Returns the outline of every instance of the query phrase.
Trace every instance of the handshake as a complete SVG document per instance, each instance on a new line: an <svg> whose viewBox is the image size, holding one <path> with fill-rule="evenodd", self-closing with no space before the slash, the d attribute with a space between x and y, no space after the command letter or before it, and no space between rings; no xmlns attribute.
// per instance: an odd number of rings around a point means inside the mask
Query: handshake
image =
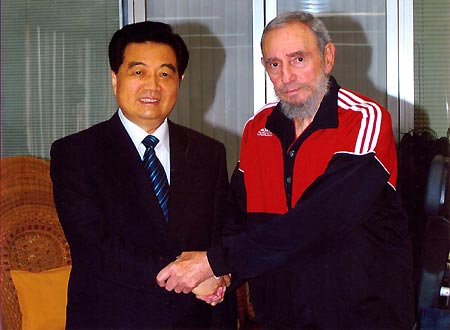
<svg viewBox="0 0 450 330"><path fill-rule="evenodd" d="M161 270L158 274L156 280L160 287L165 287L167 291L174 291L178 293L194 293L198 299L202 300L213 306L217 305L224 300L226 289L231 284L231 279L230 275L226 275L219 277L215 277L208 261L207 256L205 251L201 252L184 252L174 261Z"/></svg>

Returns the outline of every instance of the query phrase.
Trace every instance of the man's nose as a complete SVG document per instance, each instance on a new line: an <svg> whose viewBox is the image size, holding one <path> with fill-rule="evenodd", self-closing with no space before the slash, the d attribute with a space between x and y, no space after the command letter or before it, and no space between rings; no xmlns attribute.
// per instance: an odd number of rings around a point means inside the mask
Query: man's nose
<svg viewBox="0 0 450 330"><path fill-rule="evenodd" d="M147 75L144 80L144 88L148 90L157 90L159 87L159 85L157 77L153 75Z"/></svg>
<svg viewBox="0 0 450 330"><path fill-rule="evenodd" d="M282 82L285 84L289 83L295 80L296 79L295 74L290 65L284 65L282 69L281 76Z"/></svg>

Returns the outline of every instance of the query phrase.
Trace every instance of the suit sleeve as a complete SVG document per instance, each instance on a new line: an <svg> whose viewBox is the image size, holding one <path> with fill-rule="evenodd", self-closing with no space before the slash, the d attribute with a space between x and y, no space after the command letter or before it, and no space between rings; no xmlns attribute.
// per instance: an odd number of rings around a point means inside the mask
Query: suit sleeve
<svg viewBox="0 0 450 330"><path fill-rule="evenodd" d="M228 175L226 159L226 151L224 145L221 143L217 149L217 165L214 195L214 205L213 210L214 214L212 234L212 246L221 244L223 232L228 223L232 220L230 204L231 200L230 195L230 188L228 180Z"/></svg>

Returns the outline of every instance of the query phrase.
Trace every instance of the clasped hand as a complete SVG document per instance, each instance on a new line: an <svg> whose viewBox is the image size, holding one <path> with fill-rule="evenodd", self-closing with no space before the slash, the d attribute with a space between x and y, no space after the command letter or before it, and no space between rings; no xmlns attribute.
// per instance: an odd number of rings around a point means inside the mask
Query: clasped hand
<svg viewBox="0 0 450 330"><path fill-rule="evenodd" d="M205 251L196 251L192 252L184 252L174 261L161 270L156 279L159 286L164 287L168 291L174 291L178 293L189 293L193 290L197 298L206 302L214 306L223 301L226 289L230 284L230 275L222 276L216 281L209 279L214 276L208 261L207 256ZM202 283L207 280L209 282Z"/></svg>

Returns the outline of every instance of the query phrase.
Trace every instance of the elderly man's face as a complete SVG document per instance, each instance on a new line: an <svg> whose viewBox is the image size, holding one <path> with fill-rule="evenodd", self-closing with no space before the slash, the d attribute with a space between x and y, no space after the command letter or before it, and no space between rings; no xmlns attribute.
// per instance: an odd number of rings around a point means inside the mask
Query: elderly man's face
<svg viewBox="0 0 450 330"><path fill-rule="evenodd" d="M317 90L319 86L323 85L323 80L327 78L332 69L334 61L334 46L330 43L326 45L324 53L322 58L316 39L313 33L305 24L294 22L267 32L262 47L263 55L262 62L265 67L274 86L275 92L281 101L295 105L302 105L316 94L322 92Z"/></svg>

